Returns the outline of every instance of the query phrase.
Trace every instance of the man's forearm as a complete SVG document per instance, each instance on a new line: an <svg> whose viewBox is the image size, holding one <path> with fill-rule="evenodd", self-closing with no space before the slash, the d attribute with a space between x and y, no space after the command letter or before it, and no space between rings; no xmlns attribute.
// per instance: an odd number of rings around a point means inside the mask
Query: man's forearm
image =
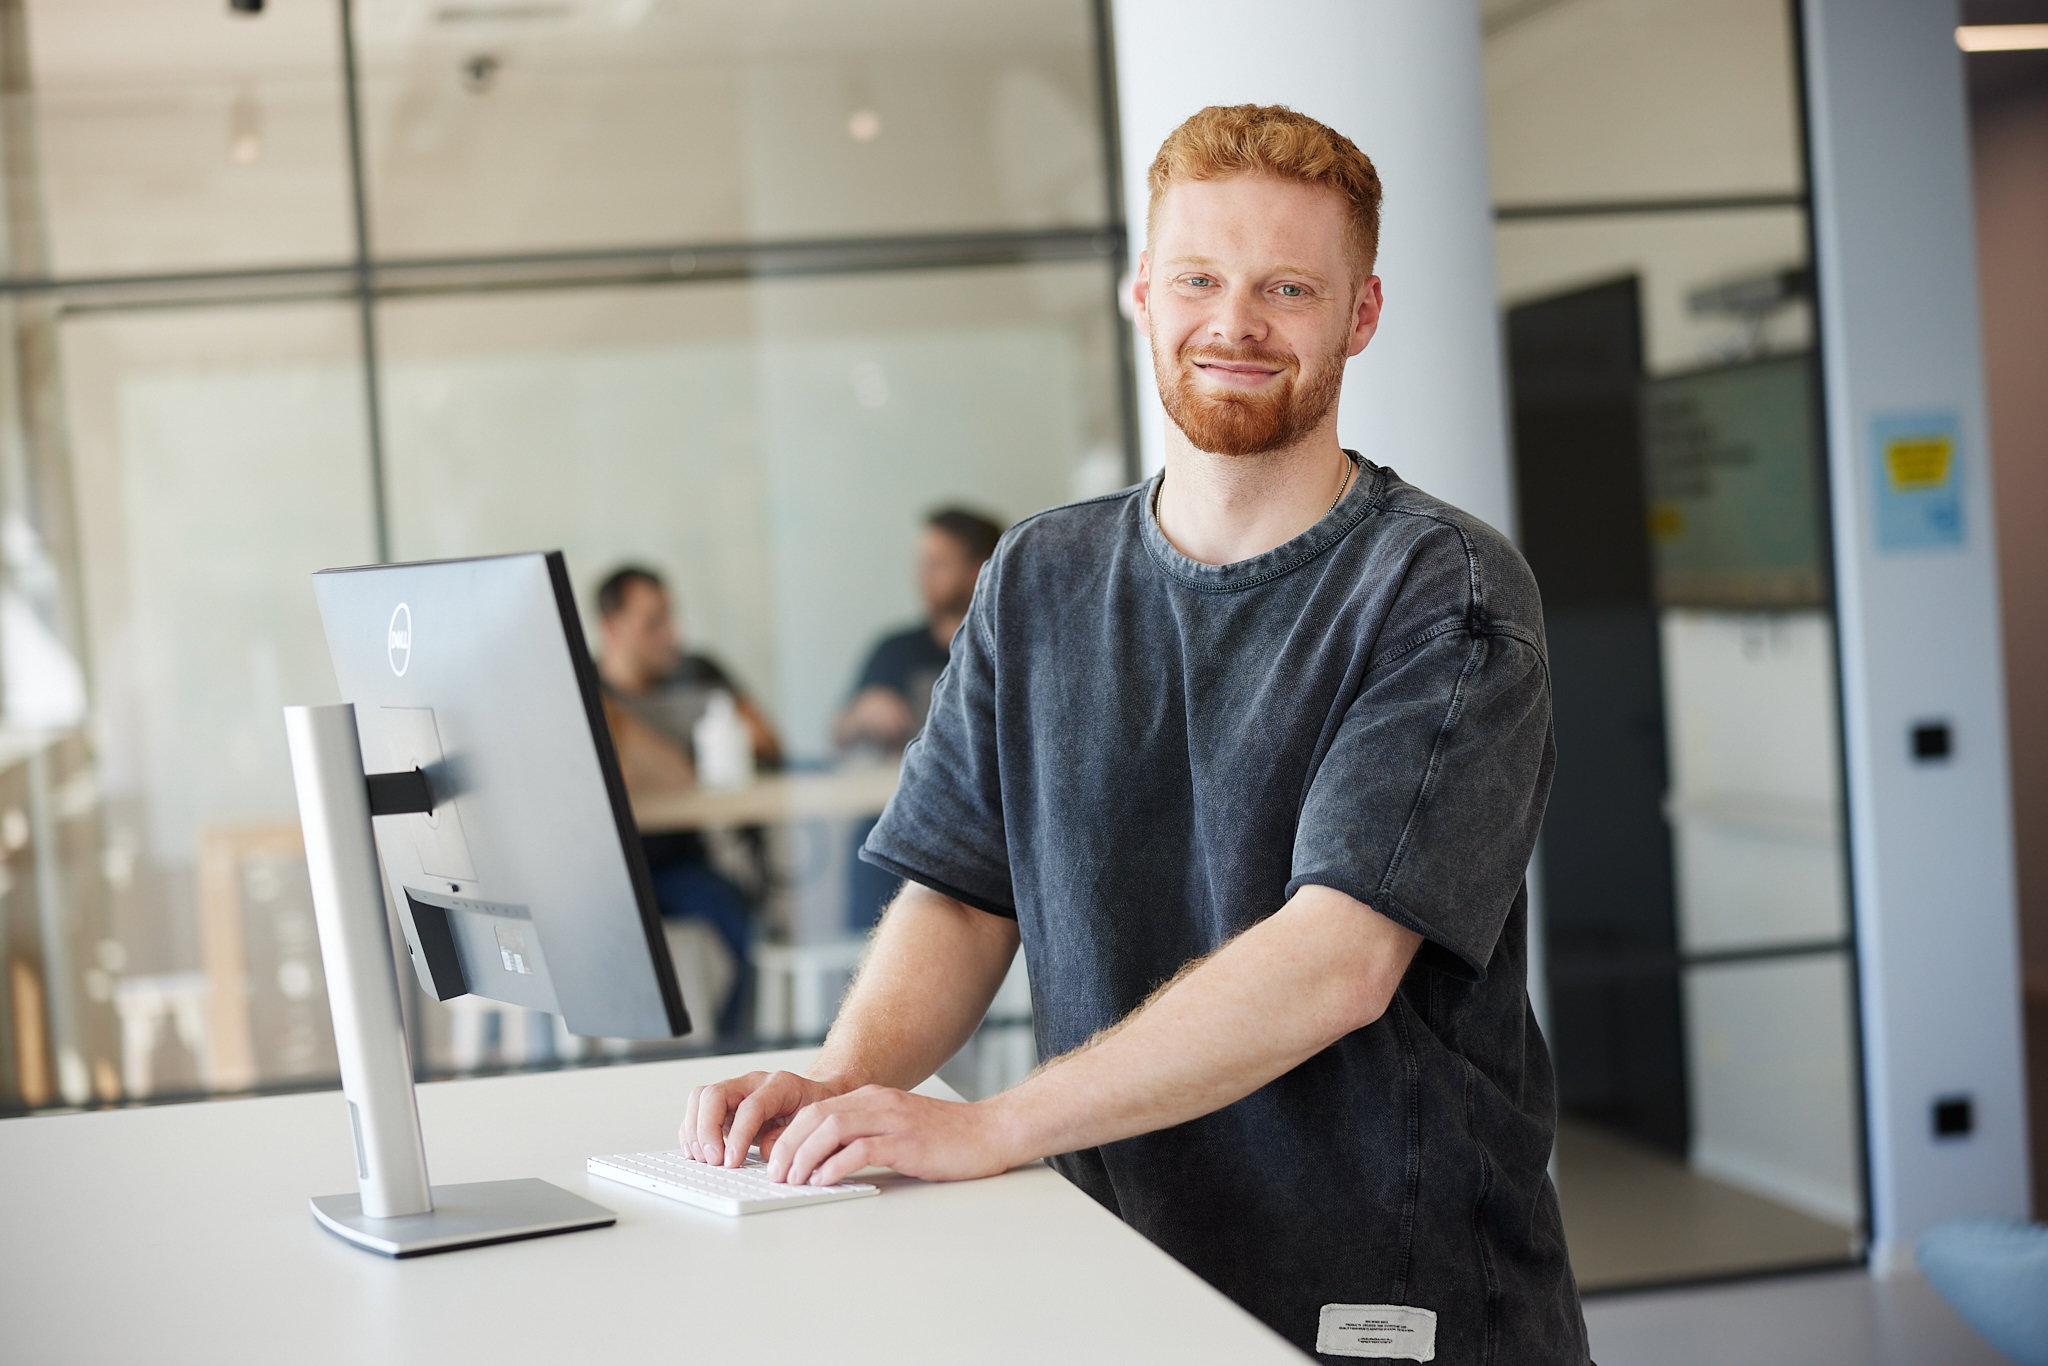
<svg viewBox="0 0 2048 1366"><path fill-rule="evenodd" d="M917 884L909 884L888 909L854 984L809 1075L842 1091L873 1083L907 1089L923 1081L964 1045L982 1020L1015 955L1019 940L1016 923L963 905Z"/></svg>
<svg viewBox="0 0 2048 1366"><path fill-rule="evenodd" d="M1186 1122L1242 1098L1383 1013L1421 942L1421 937L1328 888L1309 887L1278 912L1180 976L1119 1026L1042 1069L1022 1084L984 1102L1015 1162L1085 1148Z"/></svg>

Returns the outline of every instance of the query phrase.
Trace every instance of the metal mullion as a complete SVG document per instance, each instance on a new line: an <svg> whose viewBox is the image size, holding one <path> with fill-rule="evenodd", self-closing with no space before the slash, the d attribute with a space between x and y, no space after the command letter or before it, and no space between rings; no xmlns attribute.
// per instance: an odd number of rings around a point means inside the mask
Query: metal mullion
<svg viewBox="0 0 2048 1366"><path fill-rule="evenodd" d="M1552 954L1548 971L1552 979L1567 981L1598 981L1618 978L1676 975L1695 968L1727 966L1838 954L1853 955L1854 938L1844 936L1828 939L1741 946L1684 953L1648 953L1620 955L1587 961L1575 961L1572 956Z"/></svg>
<svg viewBox="0 0 2048 1366"><path fill-rule="evenodd" d="M773 277L983 268L1010 265L1119 259L1124 248L1120 230L1111 227L736 243L695 243L541 253L374 259L356 263L64 278L0 278L0 293L56 295L67 312L105 312L123 309L361 297L364 275L372 298L530 288L537 289L697 283Z"/></svg>
<svg viewBox="0 0 2048 1366"><path fill-rule="evenodd" d="M1776 209L1808 209L1811 200L1805 191L1780 191L1712 196L1686 196L1639 199L1496 205L1493 211L1495 222L1517 222L1598 217L1736 212Z"/></svg>
<svg viewBox="0 0 2048 1366"><path fill-rule="evenodd" d="M377 561L384 564L391 560L382 418L381 390L375 314L374 267L371 252L352 0L338 0L355 257L353 267L361 339L373 521Z"/></svg>
<svg viewBox="0 0 2048 1366"><path fill-rule="evenodd" d="M1127 480L1134 483L1143 475L1134 334L1124 314L1122 287L1128 254L1129 227L1125 212L1119 101L1116 77L1112 0L1094 0L1098 78L1098 117L1103 129L1106 213L1122 241L1113 264L1110 300L1113 346L1118 372L1118 406Z"/></svg>

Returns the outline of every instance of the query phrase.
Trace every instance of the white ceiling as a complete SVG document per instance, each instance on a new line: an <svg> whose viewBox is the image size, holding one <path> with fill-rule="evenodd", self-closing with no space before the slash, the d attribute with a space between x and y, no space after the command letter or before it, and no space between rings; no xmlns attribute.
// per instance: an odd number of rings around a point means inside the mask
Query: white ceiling
<svg viewBox="0 0 2048 1366"><path fill-rule="evenodd" d="M358 28L366 61L401 59L413 51L465 50L500 52L528 45L581 48L601 60L672 60L678 57L796 55L821 52L991 50L1088 42L1090 19L1086 0L859 0L505 0L358 0ZM261 16L235 15L224 0L27 0L35 82L40 89L216 79L289 79L332 74L339 66L338 8L333 0L271 0Z"/></svg>

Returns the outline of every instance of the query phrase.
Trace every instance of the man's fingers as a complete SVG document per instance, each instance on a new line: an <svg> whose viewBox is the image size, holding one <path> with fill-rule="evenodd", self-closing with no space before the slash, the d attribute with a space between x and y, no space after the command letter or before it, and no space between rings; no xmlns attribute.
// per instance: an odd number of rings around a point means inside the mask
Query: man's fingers
<svg viewBox="0 0 2048 1366"><path fill-rule="evenodd" d="M718 1161L722 1150L725 1129L736 1108L770 1078L768 1073L756 1072L739 1078L698 1088L694 1094L691 1109L694 1120L692 1132L696 1146L689 1151L699 1161Z"/></svg>
<svg viewBox="0 0 2048 1366"><path fill-rule="evenodd" d="M783 1179L793 1184L809 1184L826 1161L845 1148L879 1132L876 1122L878 1116L849 1109L822 1114L808 1135L803 1138L791 1158L789 1171Z"/></svg>
<svg viewBox="0 0 2048 1366"><path fill-rule="evenodd" d="M873 1165L890 1166L885 1136L873 1135L854 1140L845 1145L827 1159L812 1173L809 1184L816 1186L836 1185L860 1169Z"/></svg>
<svg viewBox="0 0 2048 1366"><path fill-rule="evenodd" d="M764 1157L767 1161L767 1174L771 1180L780 1182L792 1180L789 1172L793 1162L802 1147L825 1117L821 1108L822 1102L815 1102L803 1106L787 1119L786 1125L776 1137L772 1153L764 1149Z"/></svg>
<svg viewBox="0 0 2048 1366"><path fill-rule="evenodd" d="M772 1164L772 1157L775 1147L787 1131L788 1116L778 1116L767 1123L758 1131L754 1140L755 1145L759 1147L763 1161Z"/></svg>
<svg viewBox="0 0 2048 1366"><path fill-rule="evenodd" d="M790 1072L779 1072L769 1075L732 1111L723 1143L723 1151L709 1159L736 1168L744 1162L749 1147L764 1127L796 1110L802 1104L805 1090L802 1080Z"/></svg>
<svg viewBox="0 0 2048 1366"><path fill-rule="evenodd" d="M691 1088L686 1101L685 1114L678 1128L678 1146L686 1155L694 1158L696 1154L696 1144L694 1128L694 1121L698 1106L699 1094L704 1088L700 1086Z"/></svg>

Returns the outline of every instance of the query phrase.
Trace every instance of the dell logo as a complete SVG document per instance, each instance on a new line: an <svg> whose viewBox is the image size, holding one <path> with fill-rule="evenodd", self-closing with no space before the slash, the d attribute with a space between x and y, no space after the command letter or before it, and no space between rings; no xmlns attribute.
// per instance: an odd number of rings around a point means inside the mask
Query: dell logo
<svg viewBox="0 0 2048 1366"><path fill-rule="evenodd" d="M387 636L387 649L390 665L395 675L403 677L410 662L412 629L410 609L406 603L399 603L390 620Z"/></svg>

